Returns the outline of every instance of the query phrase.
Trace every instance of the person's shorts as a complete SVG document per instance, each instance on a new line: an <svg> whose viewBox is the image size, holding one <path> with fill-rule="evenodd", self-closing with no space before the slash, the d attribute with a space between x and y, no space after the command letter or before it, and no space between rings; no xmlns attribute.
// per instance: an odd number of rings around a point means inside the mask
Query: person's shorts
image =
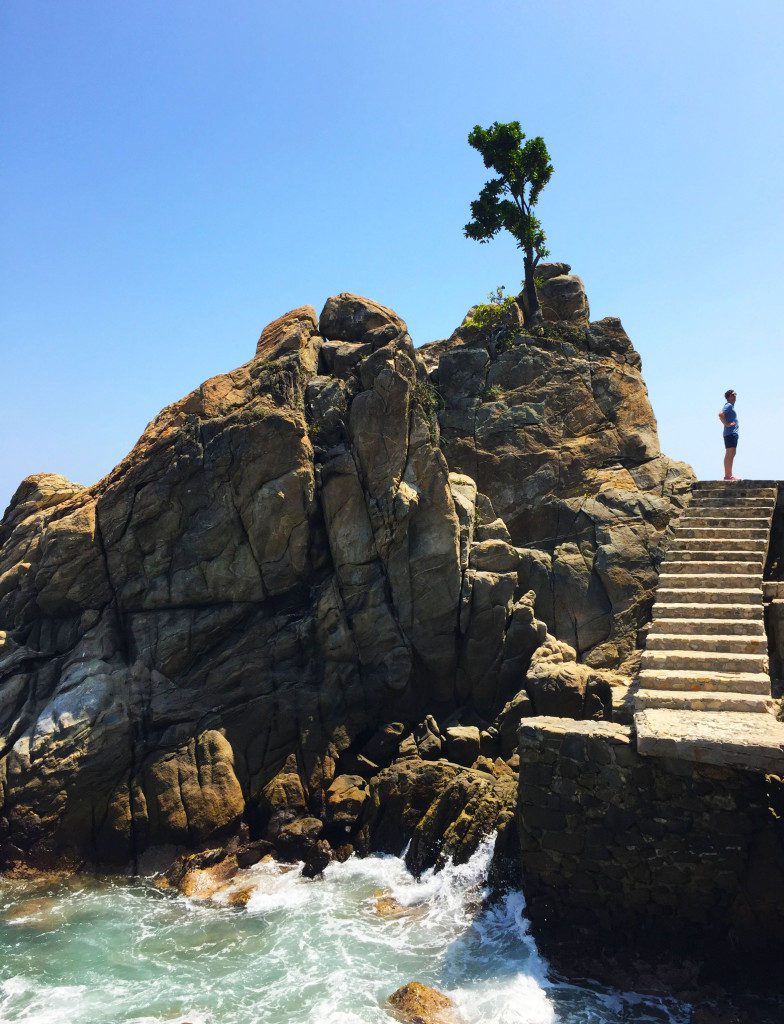
<svg viewBox="0 0 784 1024"><path fill-rule="evenodd" d="M736 431L735 433L724 435L724 443L726 449L732 449L737 448L739 435Z"/></svg>

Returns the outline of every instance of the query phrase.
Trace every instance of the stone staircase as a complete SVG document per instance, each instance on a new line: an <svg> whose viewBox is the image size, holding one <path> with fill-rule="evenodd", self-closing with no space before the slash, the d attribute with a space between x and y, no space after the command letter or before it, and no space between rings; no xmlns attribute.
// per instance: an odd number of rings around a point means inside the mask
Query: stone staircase
<svg viewBox="0 0 784 1024"><path fill-rule="evenodd" d="M634 702L638 749L641 754L676 757L719 764L733 764L765 771L784 770L784 726L773 717L763 609L762 578L778 489L773 484L702 482L694 485L691 502L679 520L661 570L651 626L642 660Z"/></svg>

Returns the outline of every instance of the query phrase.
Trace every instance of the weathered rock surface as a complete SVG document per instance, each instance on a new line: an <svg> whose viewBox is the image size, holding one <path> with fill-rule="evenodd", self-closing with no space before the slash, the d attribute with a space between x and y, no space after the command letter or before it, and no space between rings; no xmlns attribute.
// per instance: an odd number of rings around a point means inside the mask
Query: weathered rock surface
<svg viewBox="0 0 784 1024"><path fill-rule="evenodd" d="M456 783L435 817L454 832L443 849L469 848L475 826L458 820L478 790L504 782L484 771L468 786L468 759L502 753L494 717L524 689L532 654L547 641L547 627L595 666L616 665L630 652L654 585L659 545L688 473L661 456L637 357L617 320L580 328L574 319L540 338L515 337L491 355L478 336L457 335L416 352L401 318L372 301L346 294L329 299L319 319L307 305L280 318L263 330L253 360L207 382L155 418L130 454L105 478L87 489L46 473L24 480L0 523L0 864L81 860L122 866L156 843L190 850L221 841L247 823L254 835L285 846L294 823L310 818L352 835L363 827L389 765L403 756L422 783L396 825L412 833L446 786ZM335 835L308 838L315 871ZM436 760L447 755L465 763L461 768ZM535 705L547 687L525 694ZM445 406L436 417L437 387Z"/></svg>
<svg viewBox="0 0 784 1024"><path fill-rule="evenodd" d="M442 993L419 982L410 982L394 992L389 998L389 1003L399 1019L410 1024L459 1024L462 1019L458 1014L454 1002Z"/></svg>
<svg viewBox="0 0 784 1024"><path fill-rule="evenodd" d="M465 323L448 340L427 345L419 350L443 403L439 415L443 450L452 471L469 476L492 503L492 513L479 509L479 523L490 529L489 514L501 518L521 558L517 571L521 587L536 592L536 611L552 634L576 649L579 657L598 667L619 667L635 648L638 628L648 619L668 524L694 478L689 468L660 454L655 420L641 374L641 360L617 318L587 323L587 299L566 307L566 284L553 310L548 313L548 296L564 281L585 296L567 265L540 265L540 293L549 323L540 335L511 331L500 341Z"/></svg>
<svg viewBox="0 0 784 1024"><path fill-rule="evenodd" d="M512 831L516 796L516 779L511 772L500 777L490 773L460 766L446 761L432 762L418 759L397 762L382 772L372 781L369 803L359 840L363 850L400 854L407 845L406 864L416 875L433 866L442 867L450 857L456 864L465 863L476 850L483 839L494 832Z"/></svg>

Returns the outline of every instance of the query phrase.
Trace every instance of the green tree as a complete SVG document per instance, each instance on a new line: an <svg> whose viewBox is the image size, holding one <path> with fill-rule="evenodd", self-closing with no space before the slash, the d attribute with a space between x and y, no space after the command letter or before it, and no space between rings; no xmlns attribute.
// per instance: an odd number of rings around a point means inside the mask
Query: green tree
<svg viewBox="0 0 784 1024"><path fill-rule="evenodd" d="M524 278L523 301L525 320L527 325L541 318L535 283L535 269L542 257L548 255L544 232L538 219L533 212L542 190L549 181L553 171L548 150L542 137L527 139L518 121L508 123L494 123L486 129L477 124L468 136L468 143L480 153L487 168L491 168L498 176L487 182L471 205L472 220L464 227L465 236L486 243L504 228L511 233L524 255Z"/></svg>

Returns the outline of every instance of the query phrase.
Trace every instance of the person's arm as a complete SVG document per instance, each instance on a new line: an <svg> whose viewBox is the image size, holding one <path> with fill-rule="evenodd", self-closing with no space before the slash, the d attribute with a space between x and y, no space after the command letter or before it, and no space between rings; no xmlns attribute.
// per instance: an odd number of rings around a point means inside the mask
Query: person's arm
<svg viewBox="0 0 784 1024"><path fill-rule="evenodd" d="M721 423L727 426L737 426L737 420L729 421L726 415L723 410L718 413Z"/></svg>

